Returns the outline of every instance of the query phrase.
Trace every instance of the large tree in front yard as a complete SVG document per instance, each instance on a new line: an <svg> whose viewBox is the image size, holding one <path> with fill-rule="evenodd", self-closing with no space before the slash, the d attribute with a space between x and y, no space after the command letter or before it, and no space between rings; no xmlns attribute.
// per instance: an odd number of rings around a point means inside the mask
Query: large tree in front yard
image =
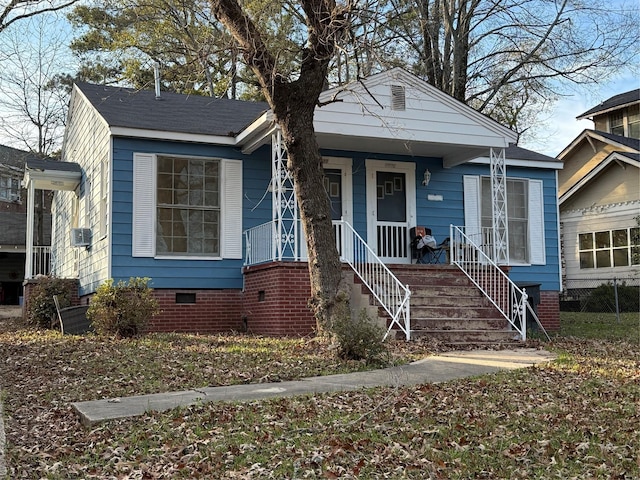
<svg viewBox="0 0 640 480"><path fill-rule="evenodd" d="M343 35L348 27L351 7L331 0L299 0L296 10L305 27L304 43L296 54L297 60L294 69L278 61L279 52L266 43L267 35L259 30L257 23L241 5L238 0L210 0L213 13L228 30L242 53L244 60L257 76L261 88L275 115L276 122L280 129L288 157L287 167L293 177L303 227L307 240L312 299L311 304L319 330L330 328L335 315L345 310L341 309L348 301L347 296L341 294L341 267L338 253L336 249L328 199L324 189L322 161L314 130L314 112L327 77L329 64Z"/></svg>

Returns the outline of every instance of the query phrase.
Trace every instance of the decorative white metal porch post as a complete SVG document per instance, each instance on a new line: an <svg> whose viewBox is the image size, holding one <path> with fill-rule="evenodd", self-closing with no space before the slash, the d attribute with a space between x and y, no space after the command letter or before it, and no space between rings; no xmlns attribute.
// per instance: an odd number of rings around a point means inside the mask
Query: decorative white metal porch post
<svg viewBox="0 0 640 480"><path fill-rule="evenodd" d="M507 209L506 174L505 149L501 149L497 152L491 147L490 154L491 186L492 198L493 240L493 261L499 265L507 265L509 260Z"/></svg>
<svg viewBox="0 0 640 480"><path fill-rule="evenodd" d="M282 140L281 131L277 130L272 136L272 157L273 221L274 249L272 258L280 261L285 258L299 259L298 242L298 211L293 179L287 169L287 155Z"/></svg>
<svg viewBox="0 0 640 480"><path fill-rule="evenodd" d="M29 279L33 278L33 254L34 250L33 246L34 226L35 200L35 188L33 180L29 178L27 187L28 191L27 204L27 218L26 241L25 275L25 279Z"/></svg>

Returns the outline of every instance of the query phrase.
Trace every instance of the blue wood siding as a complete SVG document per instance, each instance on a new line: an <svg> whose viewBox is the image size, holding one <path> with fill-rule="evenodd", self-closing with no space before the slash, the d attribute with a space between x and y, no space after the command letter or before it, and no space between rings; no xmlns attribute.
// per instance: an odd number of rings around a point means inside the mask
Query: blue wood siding
<svg viewBox="0 0 640 480"><path fill-rule="evenodd" d="M249 155L245 155L233 148L171 142L164 142L129 139L114 139L113 172L114 191L112 225L112 275L114 279L127 279L132 276L146 276L152 278L152 285L157 288L242 288L242 260L200 260L137 258L131 256L132 192L132 160L134 152L205 156L243 160L243 230L270 221L272 216L271 195L268 191L271 175L271 151L268 145ZM326 150L321 153L326 156L351 158L353 162L353 209L354 227L366 240L366 172L365 163L366 159L416 162L417 224L431 228L439 242L449 235L449 224L464 225L463 175L489 175L489 166L468 164L445 170L439 158L417 157ZM516 282L540 283L542 290L559 291L559 263L555 175L555 170L507 167L507 176L543 180L546 265L512 267L511 276ZM422 183L425 168L431 172L431 183L425 187ZM429 201L427 195L441 195L443 201Z"/></svg>
<svg viewBox="0 0 640 480"><path fill-rule="evenodd" d="M131 245L132 240L133 152L157 154L191 155L230 159L239 159L243 161L243 229L271 220L271 195L265 195L271 175L271 156L269 147L262 148L251 155L244 155L235 148L182 143L120 138L115 138L113 142L113 171L114 199L112 203L112 278L117 281L137 276L150 277L154 288L214 289L219 288L242 288L242 268L243 260L214 260L162 259L133 257Z"/></svg>

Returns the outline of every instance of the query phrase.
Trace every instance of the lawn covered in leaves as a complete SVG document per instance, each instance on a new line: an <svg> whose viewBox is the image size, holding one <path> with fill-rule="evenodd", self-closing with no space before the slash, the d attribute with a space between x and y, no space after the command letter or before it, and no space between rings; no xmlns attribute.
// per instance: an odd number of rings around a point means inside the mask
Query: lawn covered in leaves
<svg viewBox="0 0 640 480"><path fill-rule="evenodd" d="M379 388L365 391L307 396L237 404L227 403L209 404L102 424L87 430L81 426L68 404L73 401L236 383L284 380L361 369L363 364L338 362L323 343L308 339L289 340L234 336L152 335L136 340L106 340L93 337L62 337L56 333L27 331L8 321L0 325L0 375L7 442L8 478L44 479L345 478L432 478L436 479L477 478L591 478L640 479L640 319L637 314L628 314L622 319L627 328L613 339L582 338L576 325L570 336L556 336L551 343L540 345L559 353L556 361L536 367L433 385ZM425 344L399 345L397 358L409 359L428 354ZM610 331L610 317L601 318L601 331Z"/></svg>

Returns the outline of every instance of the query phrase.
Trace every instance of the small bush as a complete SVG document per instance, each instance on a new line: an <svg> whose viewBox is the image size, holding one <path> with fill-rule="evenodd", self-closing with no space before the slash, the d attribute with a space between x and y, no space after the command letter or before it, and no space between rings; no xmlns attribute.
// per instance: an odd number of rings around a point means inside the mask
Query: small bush
<svg viewBox="0 0 640 480"><path fill-rule="evenodd" d="M33 288L29 295L26 316L27 322L32 325L42 328L51 328L58 324L56 307L53 299L53 295L57 295L60 307L63 308L70 306L71 302L71 285L68 281L55 277L49 276L39 278L38 282Z"/></svg>
<svg viewBox="0 0 640 480"><path fill-rule="evenodd" d="M583 311L594 312L615 312L615 295L614 286L611 282L601 285L593 290L587 298L582 308ZM628 286L624 284L617 285L619 312L640 312L640 287Z"/></svg>
<svg viewBox="0 0 640 480"><path fill-rule="evenodd" d="M364 360L368 364L384 363L388 356L388 350L383 340L385 332L382 328L374 323L367 315L365 310L362 310L357 320L351 319L349 315L344 315L333 324L333 333L337 343L338 357L350 360Z"/></svg>
<svg viewBox="0 0 640 480"><path fill-rule="evenodd" d="M158 302L152 297L152 289L148 287L149 278L130 278L128 282L120 281L115 285L111 279L100 285L92 299L87 314L96 333L102 335L121 337L133 337L143 332L150 319L158 313Z"/></svg>

